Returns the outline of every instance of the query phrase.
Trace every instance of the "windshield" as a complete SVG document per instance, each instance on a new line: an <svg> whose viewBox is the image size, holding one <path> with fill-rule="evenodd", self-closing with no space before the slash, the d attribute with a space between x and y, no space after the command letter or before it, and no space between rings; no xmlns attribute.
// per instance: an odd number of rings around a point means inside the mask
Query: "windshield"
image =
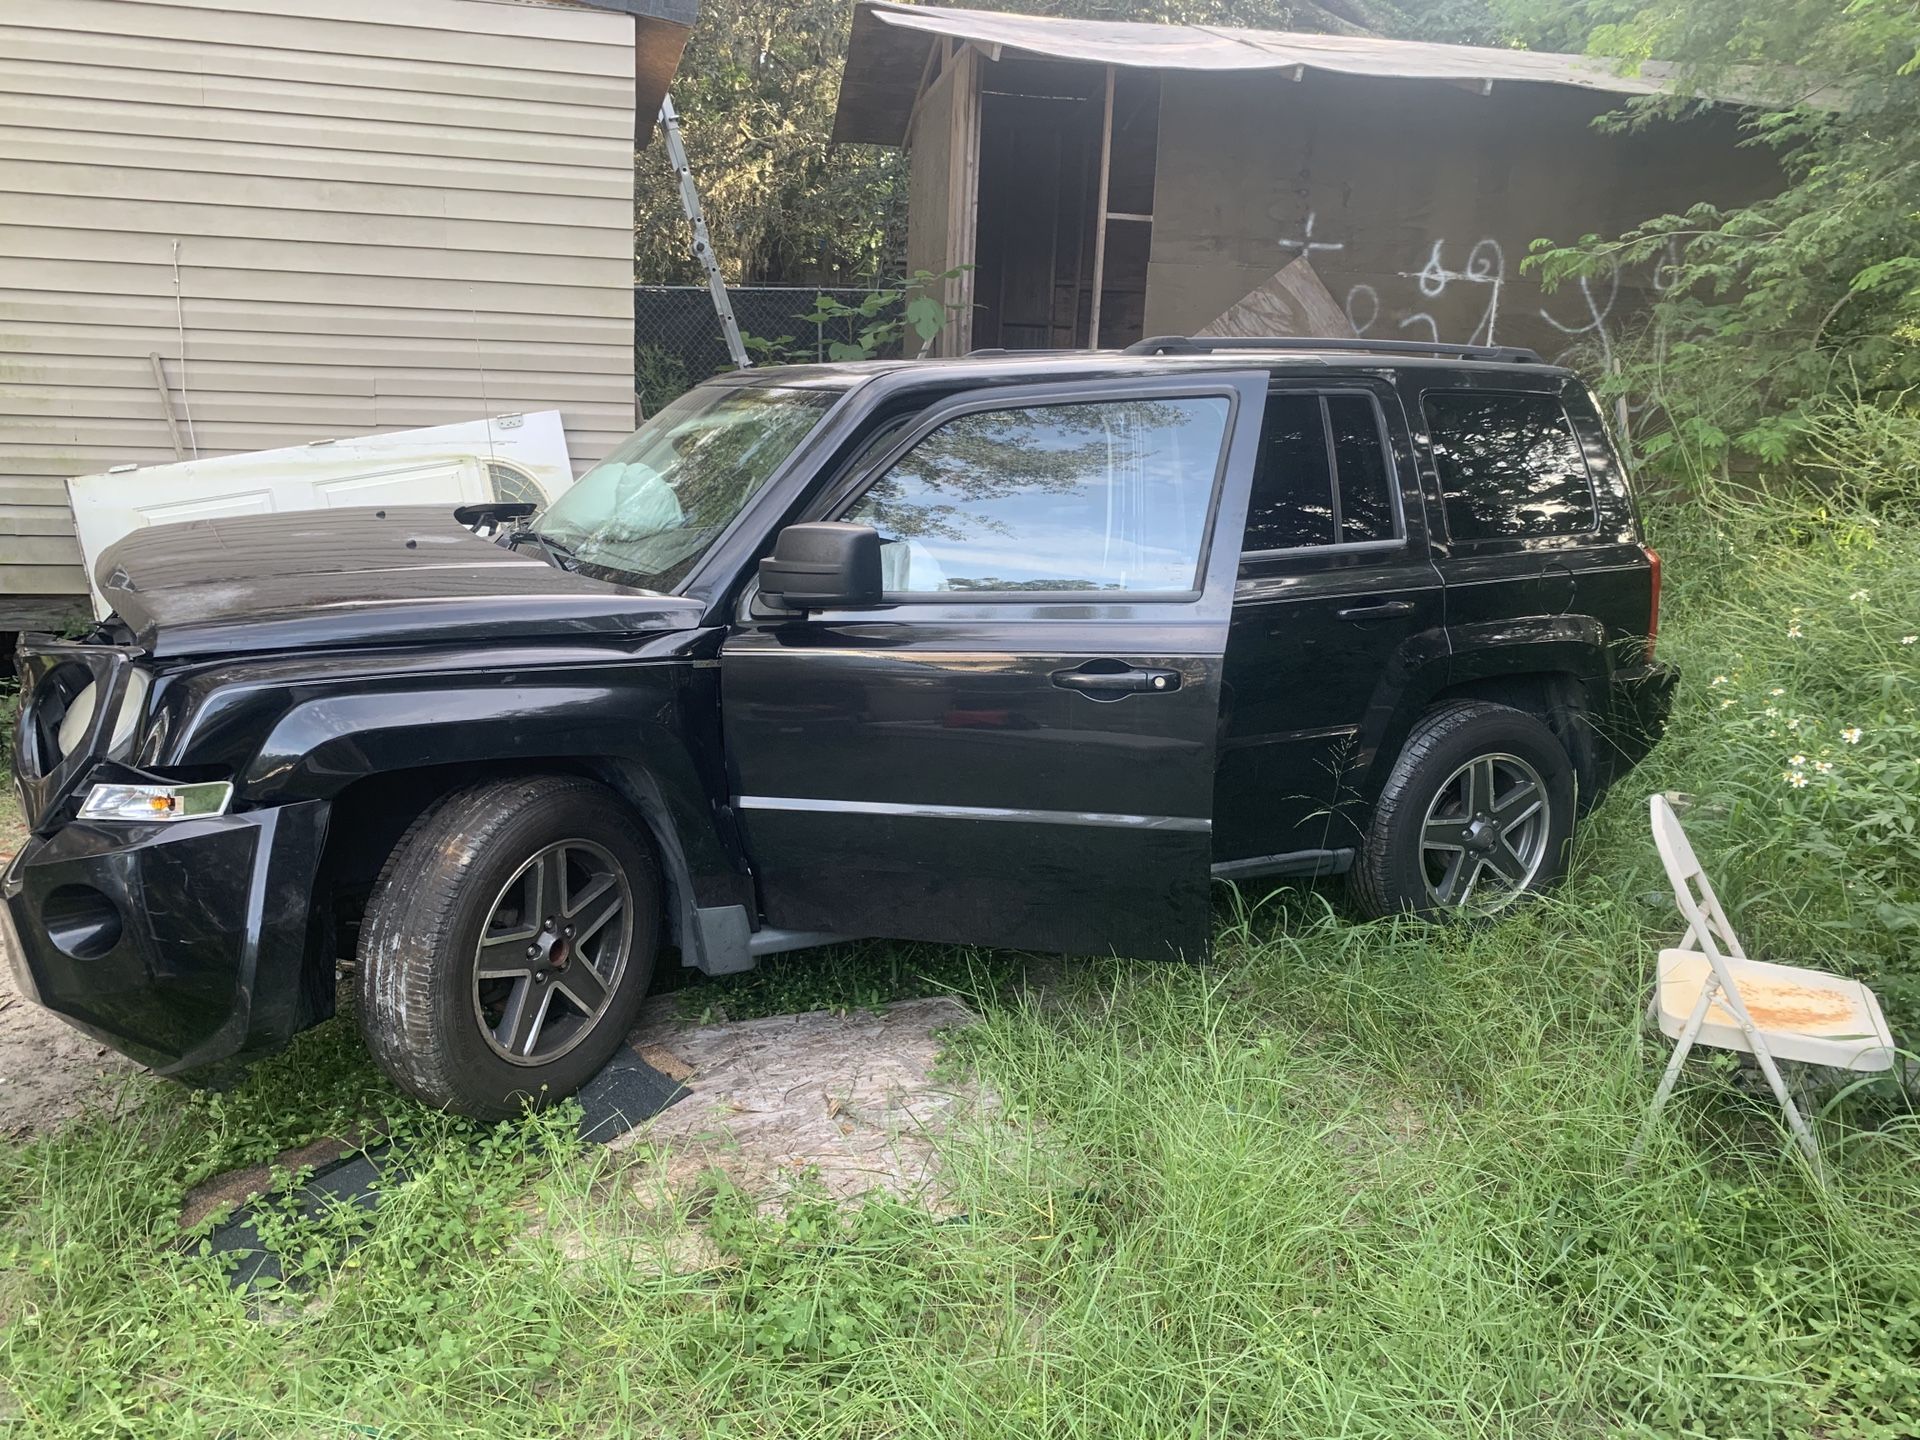
<svg viewBox="0 0 1920 1440"><path fill-rule="evenodd" d="M741 511L843 392L833 389L716 385L699 386L663 408L548 508L537 524L540 536L564 546L579 564L619 572L624 581L650 590L667 591L680 582L706 547Z"/></svg>

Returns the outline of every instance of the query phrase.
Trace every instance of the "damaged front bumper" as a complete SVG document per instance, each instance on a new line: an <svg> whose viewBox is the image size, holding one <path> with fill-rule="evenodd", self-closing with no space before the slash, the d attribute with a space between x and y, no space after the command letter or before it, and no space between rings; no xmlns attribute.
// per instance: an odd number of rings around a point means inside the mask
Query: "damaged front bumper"
<svg viewBox="0 0 1920 1440"><path fill-rule="evenodd" d="M165 1074L179 1074L221 1061L270 1053L331 1010L332 972L315 920L314 883L327 828L328 802L312 801L235 814L161 823L71 821L30 841L0 878L1 936L23 991L83 1031Z"/></svg>

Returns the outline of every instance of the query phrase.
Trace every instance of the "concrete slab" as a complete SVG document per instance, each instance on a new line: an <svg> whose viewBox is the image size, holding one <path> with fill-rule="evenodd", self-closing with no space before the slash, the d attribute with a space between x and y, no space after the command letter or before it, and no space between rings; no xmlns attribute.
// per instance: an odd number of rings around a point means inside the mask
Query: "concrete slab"
<svg viewBox="0 0 1920 1440"><path fill-rule="evenodd" d="M937 1073L943 1033L974 1022L974 1012L950 997L902 1001L877 1012L820 1012L690 1028L674 1014L671 1002L654 1002L632 1042L657 1065L678 1061L688 1098L612 1143L616 1150L644 1143L662 1150L659 1186L682 1196L706 1172L717 1169L742 1191L768 1205L776 1204L800 1173L813 1172L830 1195L845 1200L876 1191L946 1209L935 1153L935 1137L966 1115L995 1103L973 1080Z"/></svg>

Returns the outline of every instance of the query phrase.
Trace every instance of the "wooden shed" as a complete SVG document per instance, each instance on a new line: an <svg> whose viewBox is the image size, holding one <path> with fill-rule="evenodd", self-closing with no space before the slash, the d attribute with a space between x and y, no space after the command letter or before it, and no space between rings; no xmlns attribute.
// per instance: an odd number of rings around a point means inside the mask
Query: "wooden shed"
<svg viewBox="0 0 1920 1440"><path fill-rule="evenodd" d="M63 486L66 478L109 469L468 420L506 411L560 408L576 466L596 459L632 428L632 179L636 136L644 144L696 13L698 0L9 0L0 10L0 631L55 625L79 606L84 585Z"/></svg>
<svg viewBox="0 0 1920 1440"><path fill-rule="evenodd" d="M1592 122L1630 97L1660 92L1673 78L1656 63L1634 72L1585 56L1219 27L1085 21L864 0L857 9L834 137L910 149L908 268L936 272L971 267L945 284L956 317L940 348L1113 346L1164 333L1348 335L1530 345L1557 356L1585 343L1604 353L1622 321L1663 282L1659 265L1545 293L1521 267L1532 240L1617 232L1649 216L1704 200L1733 205L1771 192L1780 180L1767 152L1739 146L1737 98L1625 134L1596 130Z"/></svg>

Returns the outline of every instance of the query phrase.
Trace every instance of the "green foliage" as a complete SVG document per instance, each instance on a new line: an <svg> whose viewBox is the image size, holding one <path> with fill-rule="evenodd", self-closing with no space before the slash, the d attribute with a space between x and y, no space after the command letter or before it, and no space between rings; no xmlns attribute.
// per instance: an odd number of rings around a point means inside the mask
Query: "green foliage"
<svg viewBox="0 0 1920 1440"><path fill-rule="evenodd" d="M899 152L871 147L831 147L828 142L853 8L838 0L720 0L703 6L672 88L691 167L700 189L717 259L730 283L870 283L888 269L888 256L904 244L904 169ZM639 155L636 167L636 275L644 283L700 283L705 277L691 252L674 178L657 137Z"/></svg>
<svg viewBox="0 0 1920 1440"><path fill-rule="evenodd" d="M639 397L643 416L651 416L691 387L694 382L684 361L670 350L661 345L640 345L635 348L635 389Z"/></svg>
<svg viewBox="0 0 1920 1440"><path fill-rule="evenodd" d="M1588 235L1568 247L1539 241L1529 261L1547 283L1639 265L1658 265L1664 289L1647 332L1612 383L1614 389L1654 400L1673 424L1671 434L1651 436L1647 453L1660 460L1740 457L1772 466L1799 459L1836 396L1911 416L1920 408L1920 80L1920 4L1913 0L1779 0L1759 8L1746 1L1516 0L1511 9L1545 39L1581 32L1594 51L1640 59L1658 55L1683 63L1688 94L1739 93L1766 101L1748 122L1749 141L1777 154L1786 184L1776 196L1733 210L1705 204L1650 219L1617 238ZM1684 96L1640 103L1628 123L1685 108Z"/></svg>
<svg viewBox="0 0 1920 1440"><path fill-rule="evenodd" d="M833 361L859 361L897 353L910 336L914 343L906 348L909 355L919 352L935 338L951 319L952 309L934 295L935 288L972 267L959 267L939 274L919 270L895 287L872 290L855 305L826 294L817 295L813 308L795 318L803 325L844 327L854 339L828 341L826 359ZM771 338L742 334L747 350L764 364L801 363L816 359L814 348L790 335Z"/></svg>

